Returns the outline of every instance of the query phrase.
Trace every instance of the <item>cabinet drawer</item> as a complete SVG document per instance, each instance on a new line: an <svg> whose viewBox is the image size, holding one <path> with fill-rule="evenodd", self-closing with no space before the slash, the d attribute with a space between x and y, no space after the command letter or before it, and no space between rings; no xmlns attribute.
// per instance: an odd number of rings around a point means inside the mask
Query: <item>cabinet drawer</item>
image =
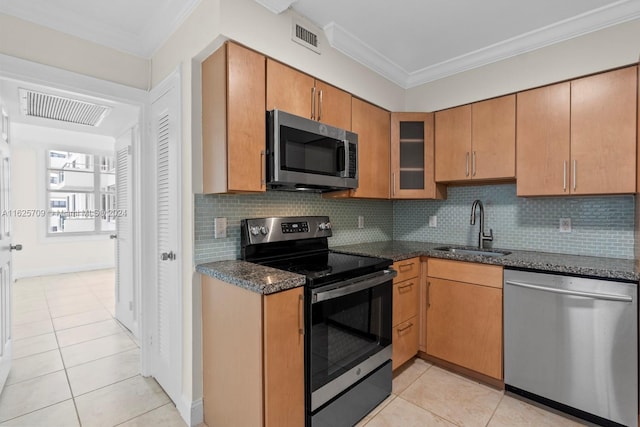
<svg viewBox="0 0 640 427"><path fill-rule="evenodd" d="M397 274L396 278L394 279L394 283L404 281L409 279L418 277L420 270L420 260L418 256L414 258L406 259L407 260L398 261L393 264L393 269L396 270Z"/></svg>
<svg viewBox="0 0 640 427"><path fill-rule="evenodd" d="M397 282L393 284L393 317L392 324L396 325L418 315L419 294L419 282L418 277L401 282Z"/></svg>
<svg viewBox="0 0 640 427"><path fill-rule="evenodd" d="M503 267L499 266L465 262L448 260L436 259L432 258L428 260L428 276L438 278L455 281L499 288L503 288Z"/></svg>
<svg viewBox="0 0 640 427"><path fill-rule="evenodd" d="M417 317L413 317L407 321L400 324L394 327L392 333L393 335L392 340L393 344L392 357L392 370L397 368L416 355L418 350L418 333L419 327Z"/></svg>

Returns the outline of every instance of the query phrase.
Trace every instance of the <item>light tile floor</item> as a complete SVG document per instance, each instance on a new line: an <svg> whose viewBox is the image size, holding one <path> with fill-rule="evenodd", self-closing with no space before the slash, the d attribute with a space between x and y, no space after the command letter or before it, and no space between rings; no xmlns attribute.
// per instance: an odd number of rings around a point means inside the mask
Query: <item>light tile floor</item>
<svg viewBox="0 0 640 427"><path fill-rule="evenodd" d="M185 427L174 405L154 380L139 376L139 347L128 332L114 318L114 270L101 270L92 272L57 275L19 280L14 284L13 321L13 367L0 398L0 426L46 427L95 426L160 426ZM486 426L490 427L535 426L577 426L582 424L569 418L512 397L494 389L433 366L416 358L394 375L392 395L359 423L358 427Z"/></svg>
<svg viewBox="0 0 640 427"><path fill-rule="evenodd" d="M140 350L130 333L115 320L114 270L97 271L30 278L16 281L13 287L13 363L7 382L0 396L0 426L46 427L97 426L158 426L185 427L184 423L170 399L153 379L139 376Z"/></svg>
<svg viewBox="0 0 640 427"><path fill-rule="evenodd" d="M414 359L394 374L392 395L359 423L356 427L410 427L443 426L513 427L518 426L545 427L568 427L588 424L570 417L515 398L503 392L439 368L419 359Z"/></svg>

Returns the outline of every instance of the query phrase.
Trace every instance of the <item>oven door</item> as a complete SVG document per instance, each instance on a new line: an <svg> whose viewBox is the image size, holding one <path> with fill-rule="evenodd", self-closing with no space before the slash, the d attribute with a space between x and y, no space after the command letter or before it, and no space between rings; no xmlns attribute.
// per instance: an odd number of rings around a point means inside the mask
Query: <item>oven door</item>
<svg viewBox="0 0 640 427"><path fill-rule="evenodd" d="M392 280L396 273L392 270L385 270L355 279L311 290L310 322L307 322L307 377L311 395L309 408L314 411L391 359L392 309Z"/></svg>

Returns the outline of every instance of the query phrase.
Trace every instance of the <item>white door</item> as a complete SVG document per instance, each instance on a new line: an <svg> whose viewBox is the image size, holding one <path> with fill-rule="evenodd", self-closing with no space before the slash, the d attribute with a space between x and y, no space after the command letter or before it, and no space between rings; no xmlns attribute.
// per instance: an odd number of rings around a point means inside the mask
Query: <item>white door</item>
<svg viewBox="0 0 640 427"><path fill-rule="evenodd" d="M177 404L180 398L182 367L182 291L180 285L180 243L179 239L180 221L180 180L179 176L180 154L180 105L179 76L177 73L152 91L152 110L151 125L156 155L156 218L157 282L154 294L154 329L152 333L153 375L171 398Z"/></svg>
<svg viewBox="0 0 640 427"><path fill-rule="evenodd" d="M137 300L134 288L134 256L132 199L134 187L133 183L132 164L133 141L137 136L137 128L132 128L116 139L115 148L116 172L116 234L111 235L115 240L116 275L115 298L115 312L117 320L138 337L138 325Z"/></svg>
<svg viewBox="0 0 640 427"><path fill-rule="evenodd" d="M4 386L11 367L12 353L12 291L11 250L21 250L21 245L12 245L11 236L10 185L9 181L10 173L10 150L8 134L8 116L0 105L0 211L2 215L0 219L0 393Z"/></svg>

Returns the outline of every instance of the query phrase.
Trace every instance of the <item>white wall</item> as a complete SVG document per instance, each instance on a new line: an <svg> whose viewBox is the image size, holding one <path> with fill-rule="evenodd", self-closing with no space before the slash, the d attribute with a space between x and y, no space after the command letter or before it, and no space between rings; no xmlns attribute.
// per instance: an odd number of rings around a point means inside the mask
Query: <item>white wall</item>
<svg viewBox="0 0 640 427"><path fill-rule="evenodd" d="M15 278L114 267L114 241L109 239L109 235L78 237L46 237L46 217L13 217L13 244L23 244L23 251L13 252L13 270ZM50 129L26 125L12 124L11 209L40 209L46 212L45 191L45 151L47 147L67 149L78 149L78 145L113 152L114 138L81 133Z"/></svg>
<svg viewBox="0 0 640 427"><path fill-rule="evenodd" d="M406 111L434 111L535 87L638 62L640 55L640 18L531 52L410 89L406 93Z"/></svg>
<svg viewBox="0 0 640 427"><path fill-rule="evenodd" d="M106 47L11 16L0 13L0 53L39 63L48 65L109 81L145 90L149 88L149 72L150 64L149 60Z"/></svg>

